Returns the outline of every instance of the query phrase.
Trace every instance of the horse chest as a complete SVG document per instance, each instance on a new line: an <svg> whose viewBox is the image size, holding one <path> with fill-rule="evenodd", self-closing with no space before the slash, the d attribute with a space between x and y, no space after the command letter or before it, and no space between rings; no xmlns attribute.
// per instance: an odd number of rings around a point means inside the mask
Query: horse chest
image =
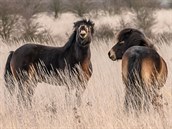
<svg viewBox="0 0 172 129"><path fill-rule="evenodd" d="M91 65L89 60L87 60L89 59L85 60L82 62L81 63L81 67L83 71L85 78L88 79L91 77L91 70L90 65Z"/></svg>

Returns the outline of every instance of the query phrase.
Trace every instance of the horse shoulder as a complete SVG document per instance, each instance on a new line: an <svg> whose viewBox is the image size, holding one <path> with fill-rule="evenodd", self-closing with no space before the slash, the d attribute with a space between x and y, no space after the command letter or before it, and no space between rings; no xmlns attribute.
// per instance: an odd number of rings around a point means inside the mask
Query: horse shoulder
<svg viewBox="0 0 172 129"><path fill-rule="evenodd" d="M92 65L90 59L86 58L88 59L86 59L82 62L81 63L81 68L83 71L83 73L85 77L87 80L91 77L92 73Z"/></svg>

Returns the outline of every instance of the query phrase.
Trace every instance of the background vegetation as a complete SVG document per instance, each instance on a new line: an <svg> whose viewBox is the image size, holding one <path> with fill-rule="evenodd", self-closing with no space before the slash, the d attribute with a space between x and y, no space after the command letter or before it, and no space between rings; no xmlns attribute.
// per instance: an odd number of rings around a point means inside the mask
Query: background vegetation
<svg viewBox="0 0 172 129"><path fill-rule="evenodd" d="M146 0L137 2L136 0L100 0L85 1L56 0L0 0L0 70L0 129L84 129L135 129L149 129L147 128L156 129L172 129L172 79L172 67L171 63L172 59L172 44L171 46L172 38L172 21L171 17L172 11L170 5L166 6L158 1L154 0L152 1ZM43 83L39 83L36 89L33 100L33 109L26 109L18 105L16 95L11 96L4 85L3 73L6 61L10 51L15 50L23 44L27 42L40 43L46 45L59 46L63 46L66 42L72 31L73 23L82 17L91 18L95 23L95 32L94 39L91 45L91 50L92 56L91 60L93 65L93 74L82 97L82 103L79 112L81 123L77 123L74 115L73 106L75 102L74 97L74 91L71 92L70 100L69 104L65 99L66 93L66 86L57 86ZM115 37L119 30L126 27L134 27L141 30L149 37L152 42L156 46L158 51L167 63L168 69L168 77L165 86L162 88L165 117L165 121L162 121L158 114L153 109L148 113L140 113L138 117L133 114L128 116L123 112L124 90L125 87L122 82L121 77L121 61L114 62L109 59L107 53L114 44L116 42Z"/></svg>
<svg viewBox="0 0 172 129"><path fill-rule="evenodd" d="M133 14L130 23L126 23L122 16L121 18L121 22L117 25L121 27L116 28L111 28L104 24L101 28L97 28L97 35L95 36L102 37L111 38L112 33L112 29L116 31L122 28L126 27L130 27L131 23L135 23L132 26L142 30L144 32L150 37L152 33L152 26L157 22L156 20L155 11L162 8L166 8L171 9L171 3L169 2L164 3L158 0L127 0L76 0L28 0L0 0L0 38L8 42L16 40L34 41L35 40L39 42L47 42L47 40L52 39L51 31L43 26L36 20L39 14L45 14L55 19L59 20L62 13L70 12L74 14L78 17L86 17L93 18L91 17L97 18L101 16L99 15L119 16L123 13L129 12ZM102 32L102 28L105 30ZM103 34L106 33L106 36Z"/></svg>

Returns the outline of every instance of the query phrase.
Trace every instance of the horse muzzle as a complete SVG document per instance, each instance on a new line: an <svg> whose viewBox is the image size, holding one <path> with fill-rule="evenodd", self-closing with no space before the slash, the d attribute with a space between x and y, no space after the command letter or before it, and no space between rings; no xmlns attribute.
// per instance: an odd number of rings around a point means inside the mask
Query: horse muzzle
<svg viewBox="0 0 172 129"><path fill-rule="evenodd" d="M114 51L112 50L111 49L108 53L109 58L114 61L116 60L116 55Z"/></svg>
<svg viewBox="0 0 172 129"><path fill-rule="evenodd" d="M87 36L88 35L86 31L85 30L81 30L80 35L79 33L80 38L85 39Z"/></svg>

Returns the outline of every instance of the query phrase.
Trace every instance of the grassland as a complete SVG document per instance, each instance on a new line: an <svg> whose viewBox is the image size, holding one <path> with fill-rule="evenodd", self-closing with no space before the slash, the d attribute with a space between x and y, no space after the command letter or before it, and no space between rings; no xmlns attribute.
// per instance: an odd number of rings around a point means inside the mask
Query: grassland
<svg viewBox="0 0 172 129"><path fill-rule="evenodd" d="M82 97L82 104L79 110L79 113L81 117L81 124L77 123L74 117L73 112L74 95L71 95L71 100L70 104L66 103L65 98L66 88L64 87L56 86L44 83L39 83L33 99L33 108L28 110L20 107L18 104L15 96L10 96L4 85L3 75L5 64L9 51L14 50L19 47L23 42L9 46L0 41L0 106L0 129L149 129L160 129L165 127L165 129L171 129L172 127L172 79L172 46L166 44L170 44L172 41L167 41L159 40L160 44L155 42L158 51L167 63L169 72L166 84L162 89L162 92L164 96L164 102L168 103L164 108L166 122L162 122L158 114L153 110L148 113L142 113L138 118L132 114L128 117L123 111L124 89L125 88L121 79L121 61L114 62L109 59L107 54L109 50L115 42L115 39L104 40L94 39L91 45L92 60L93 68L93 74ZM67 40L66 33L71 33L72 31L73 22L79 19L71 14L67 13L61 15L60 19L54 20L42 13L38 18L41 24L51 30L53 35L58 35L56 46L63 45ZM152 29L154 33L161 33L165 31L172 32L172 23L171 11L162 10L157 12L157 24ZM114 28L118 26L119 22L119 16L100 16L97 18L93 18L97 28L103 24L109 24ZM130 20L130 13L126 17L124 14L126 20ZM47 44L51 46L51 43Z"/></svg>

